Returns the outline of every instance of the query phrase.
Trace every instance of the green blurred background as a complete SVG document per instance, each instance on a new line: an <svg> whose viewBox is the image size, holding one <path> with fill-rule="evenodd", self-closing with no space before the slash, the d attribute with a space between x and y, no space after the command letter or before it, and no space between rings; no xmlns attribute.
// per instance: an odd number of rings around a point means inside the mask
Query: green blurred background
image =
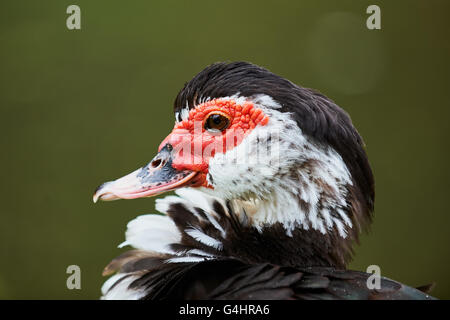
<svg viewBox="0 0 450 320"><path fill-rule="evenodd" d="M227 60L246 60L263 66L301 85L322 91L350 113L354 123L364 138L376 179L376 213L371 233L363 237L351 268L364 270L371 264L380 265L382 275L416 286L436 281L435 296L450 299L450 213L448 208L449 178L449 105L450 1L316 1L111 1L31 1L3 0L0 5L0 144L1 150L0 299L97 299L100 294L102 268L121 251L115 247L123 241L126 223L137 215L154 212L154 198L93 204L92 193L99 184L134 170L152 158L159 143L173 127L172 102L182 85L209 63ZM376 3L382 9L382 30L368 30L365 23L367 6ZM70 31L66 27L66 7L74 3L81 7L81 30ZM66 267L73 264L81 266L81 290L67 290L66 285Z"/></svg>

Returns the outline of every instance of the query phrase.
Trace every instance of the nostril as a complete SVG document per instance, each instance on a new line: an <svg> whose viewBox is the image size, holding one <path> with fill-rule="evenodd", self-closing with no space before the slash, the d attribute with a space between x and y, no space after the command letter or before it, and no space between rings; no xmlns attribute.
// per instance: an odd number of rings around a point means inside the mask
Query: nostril
<svg viewBox="0 0 450 320"><path fill-rule="evenodd" d="M151 165L154 169L155 168L159 167L162 161L160 160L162 159L155 159L157 160L153 160L151 163Z"/></svg>

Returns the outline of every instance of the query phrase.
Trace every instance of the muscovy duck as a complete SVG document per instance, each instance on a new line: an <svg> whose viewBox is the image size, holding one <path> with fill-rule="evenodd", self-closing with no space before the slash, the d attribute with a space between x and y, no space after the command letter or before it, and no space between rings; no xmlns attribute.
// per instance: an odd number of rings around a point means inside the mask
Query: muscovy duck
<svg viewBox="0 0 450 320"><path fill-rule="evenodd" d="M139 216L128 224L125 244L134 247L113 260L104 270L104 276L113 274L102 287L103 299L433 299L429 295L419 290L383 277L379 288L371 289L367 286L368 273L346 270L352 255L352 247L371 222L374 205L374 180L362 140L346 112L325 96L314 90L301 87L261 67L245 62L211 64L188 82L175 98L175 128L160 145L156 156L145 166L119 179L102 184L94 193L94 202L155 196L175 189L176 195L156 200L156 210L162 213Z"/></svg>

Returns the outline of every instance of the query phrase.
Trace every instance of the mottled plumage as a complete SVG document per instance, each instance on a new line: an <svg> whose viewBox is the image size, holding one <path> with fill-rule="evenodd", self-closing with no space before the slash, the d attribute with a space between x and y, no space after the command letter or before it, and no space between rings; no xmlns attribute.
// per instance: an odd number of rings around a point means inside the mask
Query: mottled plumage
<svg viewBox="0 0 450 320"><path fill-rule="evenodd" d="M370 274L346 270L360 233L370 225L374 203L374 180L362 140L346 112L322 94L299 86L258 66L243 62L212 64L185 85L175 99L174 108L176 123L175 129L161 145L158 155L147 165L123 178L102 185L96 192L94 199L110 200L155 195L165 191L177 189L177 195L156 200L156 209L164 215L143 215L130 222L124 244L135 248L114 259L105 269L104 275L114 274L102 288L104 298L153 299L432 299L427 294L383 277L380 289L369 289L366 282ZM204 157L199 165L183 164L177 151L182 139L177 135L181 130L191 144L199 134L191 131L193 117L203 121L202 135L210 139L205 120L211 113L216 121L228 121L246 129L240 142L233 142L232 148ZM267 144L278 152L259 155L259 149ZM230 130L225 122L215 136L224 136ZM239 162L240 157L256 161Z"/></svg>

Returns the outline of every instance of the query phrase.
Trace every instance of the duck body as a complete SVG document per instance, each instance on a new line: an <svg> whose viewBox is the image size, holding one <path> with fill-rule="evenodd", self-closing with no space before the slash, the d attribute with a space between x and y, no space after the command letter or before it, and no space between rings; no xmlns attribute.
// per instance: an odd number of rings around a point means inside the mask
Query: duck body
<svg viewBox="0 0 450 320"><path fill-rule="evenodd" d="M226 240L217 235L221 232L205 218L201 219L196 213L203 212L204 208L194 206L192 212L186 209L186 202L174 202L168 211L168 216L150 215L141 216L129 223L126 245L130 245L138 249L128 251L115 259L105 268L104 275L118 272L106 282L102 289L104 299L180 300L334 300L368 300L392 299L409 300L430 300L435 299L427 293L381 276L379 289L369 289L368 283L372 274L328 266L332 262L315 260L314 250L309 246L302 247L294 245L301 239L301 233L289 239L281 239L284 234L281 227L279 235L272 230L267 230L271 235L255 230L243 230L239 223L216 221L225 227L229 236L233 232L236 237L235 241L246 241L247 246L234 242L231 237ZM218 249L205 241L197 240L182 231L179 242L170 244L174 254L161 253L156 255L157 246L164 248L171 239L165 239L172 231L189 230L193 226L212 237L223 240L223 245ZM228 211L218 202L213 202L211 206L221 214ZM157 237L161 232L163 223L168 224L163 237ZM292 242L291 252L286 250L286 240ZM238 239L242 231L247 235L249 239ZM170 221L175 221L177 230L168 231L175 226ZM280 249L280 240L283 245Z"/></svg>
<svg viewBox="0 0 450 320"><path fill-rule="evenodd" d="M139 216L128 224L125 244L134 248L113 260L105 269L104 274L111 275L102 288L103 299L416 299L433 299L428 294L381 276L377 289L368 285L371 274L345 269L353 254L352 247L371 222L374 202L374 181L362 140L347 114L333 102L316 91L300 87L260 67L244 62L212 64L188 82L175 99L174 108L176 122L173 131L161 144L155 157L145 166L122 178L101 185L94 194L94 201L149 197L173 190L178 194L156 200L156 209L160 214Z"/></svg>

